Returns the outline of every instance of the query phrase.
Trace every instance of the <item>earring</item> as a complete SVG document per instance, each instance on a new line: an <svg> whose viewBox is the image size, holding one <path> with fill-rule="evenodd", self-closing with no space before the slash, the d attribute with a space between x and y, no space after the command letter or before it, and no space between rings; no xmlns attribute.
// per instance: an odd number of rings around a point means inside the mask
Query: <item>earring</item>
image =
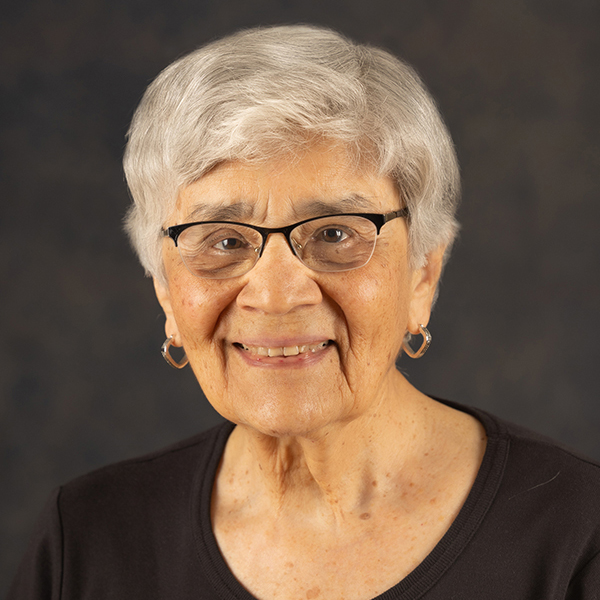
<svg viewBox="0 0 600 600"><path fill-rule="evenodd" d="M423 356L431 344L432 338L431 334L425 326L419 324L420 333L423 337L423 341L420 347L417 351L413 351L405 338L402 345L404 350L408 356L414 359L417 359Z"/></svg>
<svg viewBox="0 0 600 600"><path fill-rule="evenodd" d="M177 369L181 369L188 364L188 357L184 354L183 358L178 362L173 359L169 352L170 347L173 342L173 336L169 336L162 345L161 349L161 353L166 362L172 367Z"/></svg>

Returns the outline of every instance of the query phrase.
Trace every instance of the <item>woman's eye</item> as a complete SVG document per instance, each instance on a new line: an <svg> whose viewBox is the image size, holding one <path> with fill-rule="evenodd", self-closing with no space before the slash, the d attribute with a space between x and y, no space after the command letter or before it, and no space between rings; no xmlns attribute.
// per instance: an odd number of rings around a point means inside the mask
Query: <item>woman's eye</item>
<svg viewBox="0 0 600 600"><path fill-rule="evenodd" d="M329 243L338 243L346 239L348 235L345 231L335 228L328 228L323 230L319 233L318 238L323 241Z"/></svg>
<svg viewBox="0 0 600 600"><path fill-rule="evenodd" d="M223 239L215 244L214 247L219 250L224 251L238 250L244 248L246 245L243 240L233 237Z"/></svg>

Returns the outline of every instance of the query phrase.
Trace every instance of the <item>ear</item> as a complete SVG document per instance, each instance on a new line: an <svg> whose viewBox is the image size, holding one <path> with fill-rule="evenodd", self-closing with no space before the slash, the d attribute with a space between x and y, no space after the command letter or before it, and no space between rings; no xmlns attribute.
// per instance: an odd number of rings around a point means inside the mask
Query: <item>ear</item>
<svg viewBox="0 0 600 600"><path fill-rule="evenodd" d="M157 298L165 314L166 319L165 324L165 332L167 337L173 337L173 344L176 346L182 346L180 336L173 312L169 290L168 286L160 281L156 278L153 278L154 287Z"/></svg>
<svg viewBox="0 0 600 600"><path fill-rule="evenodd" d="M427 257L427 262L422 268L418 269L413 272L413 292L409 308L408 331L413 334L419 334L419 325L426 326L429 321L432 307L443 265L446 245L443 245L431 252Z"/></svg>

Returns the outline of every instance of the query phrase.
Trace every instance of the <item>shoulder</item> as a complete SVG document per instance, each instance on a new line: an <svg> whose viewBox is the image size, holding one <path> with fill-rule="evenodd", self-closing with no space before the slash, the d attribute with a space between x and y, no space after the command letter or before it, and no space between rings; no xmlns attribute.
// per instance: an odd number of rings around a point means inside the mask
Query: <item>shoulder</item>
<svg viewBox="0 0 600 600"><path fill-rule="evenodd" d="M101 468L63 485L52 494L40 518L12 588L10 598L25 598L58 597L83 599L106 597L107 581L120 598L156 598L159 574L167 579L163 589L175 590L172 597L192 597L191 593L177 593L187 584L196 590L203 585L190 558L195 555L194 528L197 500L210 497L213 474L233 425L226 423L199 435L150 454ZM157 560L165 567L162 571L156 568Z"/></svg>
<svg viewBox="0 0 600 600"><path fill-rule="evenodd" d="M491 444L502 443L506 446L506 468L513 469L526 479L532 475L539 475L545 468L556 469L553 474L569 475L576 479L580 478L593 487L600 486L600 462L584 455L573 449L555 440L509 421L500 418L480 409L444 400L438 400L451 407L469 414L481 421Z"/></svg>
<svg viewBox="0 0 600 600"><path fill-rule="evenodd" d="M195 483L203 476L210 463L218 462L225 443L233 426L228 422L207 431L149 454L106 466L79 477L60 487L58 501L61 512L65 518L84 518L88 520L92 514L102 514L114 516L121 513L126 518L129 513L136 513L150 506L155 507L165 503L173 505L187 500Z"/></svg>
<svg viewBox="0 0 600 600"><path fill-rule="evenodd" d="M450 406L468 413L477 418L484 424L488 438L487 462L489 468L501 474L494 505L504 507L508 512L517 511L526 515L529 510L537 523L544 518L563 524L566 529L570 527L580 532L585 526L594 531L600 540L600 513L598 506L600 495L600 463L552 439L523 427L497 417L479 409L450 402L441 401Z"/></svg>
<svg viewBox="0 0 600 600"><path fill-rule="evenodd" d="M570 512L578 512L578 518L590 517L597 523L600 519L598 504L600 497L600 463L556 441L517 425L502 421L502 425L510 442L510 448L505 477L505 486L511 486L512 499L517 500L521 495L533 492L545 497L548 504L548 509L561 503L565 507L570 507ZM568 511L562 510L561 514L565 515Z"/></svg>
<svg viewBox="0 0 600 600"><path fill-rule="evenodd" d="M516 475L526 479L532 476L538 477L543 474L551 474L553 480L568 480L570 485L576 485L577 490L583 486L600 492L600 463L557 441L516 424L495 417L491 417L497 423L499 435L506 437L510 445L509 462L507 466L514 470Z"/></svg>
<svg viewBox="0 0 600 600"><path fill-rule="evenodd" d="M523 548L530 546L531 555L546 556L550 565L550 557L563 567L569 563L569 577L578 572L600 555L600 463L554 440L525 428L477 410L492 432L489 444L505 444L501 482L485 524L492 528L495 536L502 540L502 533L509 533L509 538L518 539Z"/></svg>
<svg viewBox="0 0 600 600"><path fill-rule="evenodd" d="M471 536L447 577L445 590L469 588L468 598L595 598L600 580L600 466L597 461L584 456L551 439L477 409L444 402L453 408L470 414L481 421L487 431L487 447L477 480L455 524L456 539L465 535ZM476 517L477 525L474 529L458 528L472 516Z"/></svg>

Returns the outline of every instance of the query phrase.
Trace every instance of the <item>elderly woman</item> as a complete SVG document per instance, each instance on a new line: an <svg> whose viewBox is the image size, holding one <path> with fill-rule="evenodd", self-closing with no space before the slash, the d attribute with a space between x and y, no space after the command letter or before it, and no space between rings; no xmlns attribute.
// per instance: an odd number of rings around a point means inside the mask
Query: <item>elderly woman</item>
<svg viewBox="0 0 600 600"><path fill-rule="evenodd" d="M166 316L163 356L178 369L189 363L209 401L229 423L149 456L110 466L63 486L52 496L12 590L10 598L94 599L393 599L579 599L600 597L600 467L539 437L472 408L433 399L416 390L394 366L400 351L419 358L432 341L427 326L442 267L457 229L454 214L460 185L452 142L430 96L412 69L382 50L357 45L329 30L298 25L245 31L210 44L173 63L152 83L134 117L125 159L126 176L135 202L126 225Z"/></svg>

